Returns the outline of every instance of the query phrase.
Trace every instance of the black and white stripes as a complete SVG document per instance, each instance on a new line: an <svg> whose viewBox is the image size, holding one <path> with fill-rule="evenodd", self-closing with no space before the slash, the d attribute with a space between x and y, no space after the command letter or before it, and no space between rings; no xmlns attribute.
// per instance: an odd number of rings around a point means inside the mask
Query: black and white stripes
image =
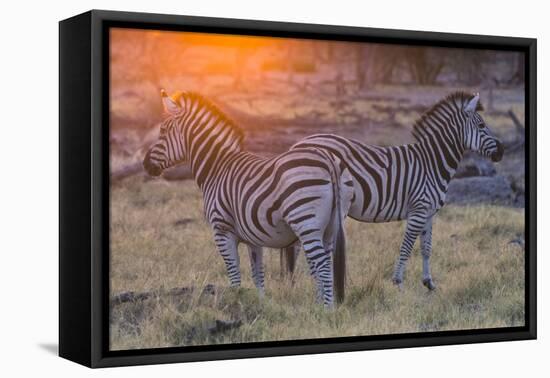
<svg viewBox="0 0 550 378"><path fill-rule="evenodd" d="M478 111L482 110L479 100L479 95L470 95L463 92L455 92L436 104L415 123L412 133L417 142L408 145L385 147L367 145L360 142L329 134L313 135L297 143L293 148L321 148L329 152L344 162L353 178L354 188L353 200L348 216L363 222L386 222L407 219L407 224L405 234L393 275L393 282L399 285L402 283L404 270L416 239L420 235L423 260L423 283L430 289L436 288L431 276L429 263L431 248L432 216L444 205L447 189L465 150L473 150L498 162L503 156L503 147L486 126ZM290 257L296 255L290 247L287 251Z"/></svg>
<svg viewBox="0 0 550 378"><path fill-rule="evenodd" d="M167 168L186 161L190 164L193 176L203 193L205 215L213 230L215 243L225 263L231 286L239 286L241 281L237 245L242 242L248 245L254 281L260 292L264 292L264 273L262 259L262 247L283 248L298 239L304 247L307 260L317 283L318 297L327 306L332 306L335 287L338 301L342 299L345 268L340 265L345 262L342 225L344 216L349 210L352 195L351 176L339 159L326 151L311 147L297 148L270 159L257 156L242 150L243 135L239 128L212 104L200 95L193 93L178 93L168 97L163 91L162 96L164 105L169 117L162 123L159 138L146 154L143 164L147 172L153 176L158 176Z"/></svg>
<svg viewBox="0 0 550 378"><path fill-rule="evenodd" d="M169 97L163 91L162 98L169 118L162 122L159 138L146 154L143 164L149 175L158 176L167 168L182 162L189 163L195 180L203 193L205 215L213 230L215 244L223 258L232 287L241 283L238 243L244 243L248 246L254 282L260 292L264 293L263 247L287 248L289 255L295 256L294 247L287 247L298 241L304 249L310 271L316 281L319 299L327 306L333 306L335 290L337 300L343 300L345 277L345 252L343 222L346 215L363 222L386 222L407 219L407 226L393 274L394 284L402 285L405 267L416 239L420 237L423 260L423 282L430 290L435 288L430 269L432 218L444 204L448 186L465 151L470 149L499 162L503 154L502 144L490 132L478 112L481 108L479 96L457 91L436 104L415 123L413 132L416 142L408 145L384 147L368 145L333 134L319 134L308 137L296 144L287 152L272 158L263 158L242 150L243 135L239 128L209 101L196 93L178 93Z"/></svg>

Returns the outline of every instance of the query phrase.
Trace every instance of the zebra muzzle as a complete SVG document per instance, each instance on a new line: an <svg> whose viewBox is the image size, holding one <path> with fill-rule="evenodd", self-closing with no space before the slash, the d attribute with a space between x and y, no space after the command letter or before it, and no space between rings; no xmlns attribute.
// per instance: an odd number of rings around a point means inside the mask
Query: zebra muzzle
<svg viewBox="0 0 550 378"><path fill-rule="evenodd" d="M497 150L490 155L491 160L494 162L498 162L503 159L502 158L504 153L504 149L502 143L498 142L497 143Z"/></svg>
<svg viewBox="0 0 550 378"><path fill-rule="evenodd" d="M162 168L156 165L152 164L150 157L150 151L148 151L143 161L143 166L145 170L150 176L154 176L155 177L160 176L162 172Z"/></svg>

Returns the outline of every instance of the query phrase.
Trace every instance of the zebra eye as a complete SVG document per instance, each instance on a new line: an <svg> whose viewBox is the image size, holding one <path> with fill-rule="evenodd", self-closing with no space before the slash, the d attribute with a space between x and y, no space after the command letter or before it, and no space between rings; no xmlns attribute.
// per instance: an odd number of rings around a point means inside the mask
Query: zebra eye
<svg viewBox="0 0 550 378"><path fill-rule="evenodd" d="M478 128L481 129L485 128L486 127L484 123L482 122L478 124Z"/></svg>

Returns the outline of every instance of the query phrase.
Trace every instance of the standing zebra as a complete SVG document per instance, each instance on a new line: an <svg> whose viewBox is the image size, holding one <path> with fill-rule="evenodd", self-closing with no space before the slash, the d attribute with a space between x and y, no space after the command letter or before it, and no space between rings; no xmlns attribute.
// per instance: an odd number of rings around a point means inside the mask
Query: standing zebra
<svg viewBox="0 0 550 378"><path fill-rule="evenodd" d="M364 222L387 222L407 219L407 225L399 256L396 262L392 280L397 285L401 286L405 267L417 237L420 236L421 252L423 259L423 284L430 290L436 289L430 271L430 258L432 251L432 218L444 204L447 190L466 149L475 151L495 162L501 161L503 154L503 145L493 135L478 112L483 110L479 100L479 94L472 95L462 92L455 92L440 101L424 114L414 125L412 133L417 142L408 145L385 147L367 145L360 142L329 134L313 135L295 144L293 148L315 147L324 149L344 161L353 178L354 196L348 215L352 218ZM287 248L282 254L286 259L287 270L292 271L299 246L294 245Z"/></svg>
<svg viewBox="0 0 550 378"><path fill-rule="evenodd" d="M169 97L162 91L163 104L169 116L162 122L158 139L147 152L143 162L145 170L152 176L159 176L163 170L180 163L189 162L193 176L203 194L205 216L213 230L215 244L225 263L231 286L240 286L241 280L238 251L238 244L243 241L248 247L252 269L253 280L261 295L264 291L264 278L262 247L282 248L299 240L304 247L307 260L316 280L318 301L322 300L327 307L332 307L335 289L338 302L342 300L344 294L345 254L343 231L343 219L349 208L353 189L350 174L343 167L339 160L326 151L315 148L297 148L272 158L263 158L242 150L243 135L241 130L215 106L199 94L179 92Z"/></svg>

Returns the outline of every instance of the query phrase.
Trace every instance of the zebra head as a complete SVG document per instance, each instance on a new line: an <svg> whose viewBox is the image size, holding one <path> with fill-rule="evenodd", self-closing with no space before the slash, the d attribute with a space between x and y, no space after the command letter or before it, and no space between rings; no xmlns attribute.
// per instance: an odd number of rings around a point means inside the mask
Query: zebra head
<svg viewBox="0 0 550 378"><path fill-rule="evenodd" d="M186 161L187 152L186 145L183 140L184 136L181 127L182 122L178 122L178 118L185 115L184 101L182 101L183 93L177 91L173 96L168 96L164 90L161 90L161 95L164 108L169 117L162 122L160 126L160 130L158 139L148 150L143 161L143 165L147 173L152 176L159 176L166 169Z"/></svg>
<svg viewBox="0 0 550 378"><path fill-rule="evenodd" d="M481 106L479 103L479 94L475 94L473 97L465 101L463 105L462 114L465 119L465 124L463 138L464 144L464 148L474 151L485 157L489 157L493 162L497 162L501 160L503 156L504 150L502 143L497 139L486 125L478 110L481 110Z"/></svg>

